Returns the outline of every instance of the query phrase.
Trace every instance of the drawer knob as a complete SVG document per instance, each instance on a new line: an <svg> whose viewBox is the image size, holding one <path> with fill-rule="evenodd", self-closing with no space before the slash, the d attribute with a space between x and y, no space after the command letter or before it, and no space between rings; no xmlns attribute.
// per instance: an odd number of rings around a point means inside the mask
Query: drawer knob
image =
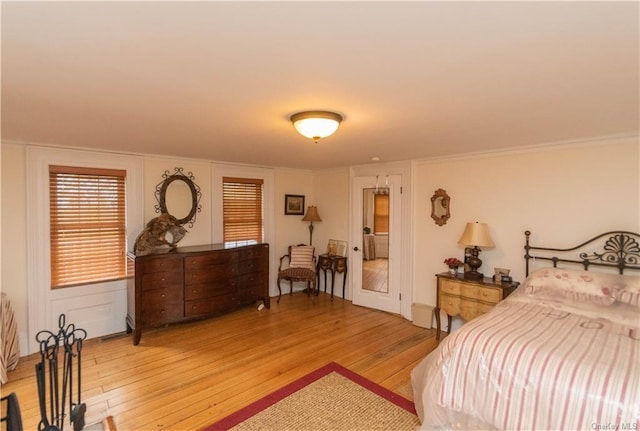
<svg viewBox="0 0 640 431"><path fill-rule="evenodd" d="M161 295L162 298L165 298L166 296L163 292Z"/></svg>
<svg viewBox="0 0 640 431"><path fill-rule="evenodd" d="M165 310L163 308L160 312L160 314L165 314Z"/></svg>

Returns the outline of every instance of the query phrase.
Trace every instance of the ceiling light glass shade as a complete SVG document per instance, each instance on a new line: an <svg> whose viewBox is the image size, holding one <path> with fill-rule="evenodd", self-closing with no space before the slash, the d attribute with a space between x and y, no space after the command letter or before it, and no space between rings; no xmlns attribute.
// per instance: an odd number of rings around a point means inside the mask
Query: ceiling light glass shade
<svg viewBox="0 0 640 431"><path fill-rule="evenodd" d="M325 111L306 111L304 112L297 113L291 116L291 121L298 132L305 137L312 139L316 142L320 139L329 136L335 132L343 118L342 116L336 113Z"/></svg>

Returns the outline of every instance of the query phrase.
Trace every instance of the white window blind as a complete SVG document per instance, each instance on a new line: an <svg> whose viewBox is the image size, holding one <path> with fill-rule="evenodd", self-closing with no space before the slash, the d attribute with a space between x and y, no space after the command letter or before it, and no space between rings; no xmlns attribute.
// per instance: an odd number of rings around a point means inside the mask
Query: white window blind
<svg viewBox="0 0 640 431"><path fill-rule="evenodd" d="M223 240L225 243L243 241L251 241L262 242L264 237L263 216L263 179L238 178L234 177L223 177Z"/></svg>
<svg viewBox="0 0 640 431"><path fill-rule="evenodd" d="M126 225L125 214L125 187L126 171L118 170L53 166L49 167L50 199L51 279L52 288L59 288L125 278Z"/></svg>

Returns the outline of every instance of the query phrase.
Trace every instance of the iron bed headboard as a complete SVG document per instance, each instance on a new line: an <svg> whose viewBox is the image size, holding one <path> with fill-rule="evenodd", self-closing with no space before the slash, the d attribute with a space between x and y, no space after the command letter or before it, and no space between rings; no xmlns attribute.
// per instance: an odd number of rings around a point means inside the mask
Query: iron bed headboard
<svg viewBox="0 0 640 431"><path fill-rule="evenodd" d="M553 262L553 268L557 267L558 262L577 264L582 265L586 271L591 265L596 266L616 268L621 275L626 269L635 270L640 270L640 234L626 231L611 231L596 236L576 246L564 249L560 248L534 247L530 245L530 238L531 232L527 230L525 234L526 239L525 250L526 276L529 276L529 265L531 259L547 260ZM604 242L600 251L583 251L578 254L578 258L570 258L570 252L586 249L591 245L595 246ZM568 257L537 255L532 255L531 251L552 252L556 252Z"/></svg>

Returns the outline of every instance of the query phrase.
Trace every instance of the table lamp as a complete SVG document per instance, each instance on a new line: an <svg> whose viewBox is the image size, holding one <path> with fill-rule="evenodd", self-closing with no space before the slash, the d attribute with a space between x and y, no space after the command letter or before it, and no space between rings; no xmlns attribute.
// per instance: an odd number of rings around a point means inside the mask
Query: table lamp
<svg viewBox="0 0 640 431"><path fill-rule="evenodd" d="M479 280L483 279L483 274L478 272L478 268L482 265L482 260L478 257L480 252L480 247L489 248L495 245L490 236L487 223L467 223L464 231L458 243L468 247L473 247L471 250L471 255L466 262L472 270L465 272L464 276L466 279Z"/></svg>
<svg viewBox="0 0 640 431"><path fill-rule="evenodd" d="M316 206L308 206L307 212L305 216L303 217L302 221L309 221L310 223L309 228L310 236L310 240L309 245L312 245L312 238L314 226L313 227L313 222L320 222L322 221L318 213L317 208Z"/></svg>

